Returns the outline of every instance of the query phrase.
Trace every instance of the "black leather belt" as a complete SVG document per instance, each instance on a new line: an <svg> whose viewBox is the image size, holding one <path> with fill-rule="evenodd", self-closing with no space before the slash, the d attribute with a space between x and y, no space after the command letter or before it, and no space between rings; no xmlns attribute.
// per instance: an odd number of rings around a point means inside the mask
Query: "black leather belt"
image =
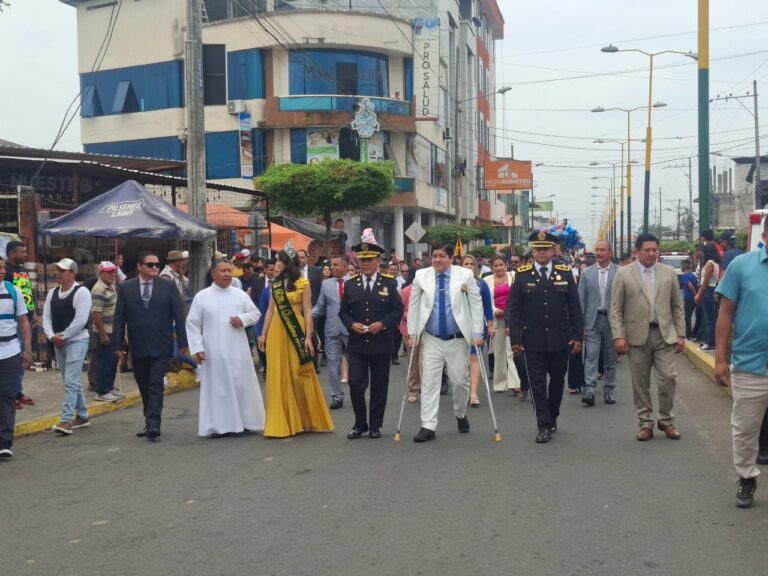
<svg viewBox="0 0 768 576"><path fill-rule="evenodd" d="M650 322L649 324L649 328L659 328L659 324L655 322Z"/></svg>
<svg viewBox="0 0 768 576"><path fill-rule="evenodd" d="M439 336L428 331L426 332L431 335L444 341L449 341L455 339L462 339L464 335L460 332L455 333L457 334L450 335L444 338L442 338Z"/></svg>
<svg viewBox="0 0 768 576"><path fill-rule="evenodd" d="M608 311L606 310L598 310L597 313L599 315L607 315L608 313Z"/></svg>

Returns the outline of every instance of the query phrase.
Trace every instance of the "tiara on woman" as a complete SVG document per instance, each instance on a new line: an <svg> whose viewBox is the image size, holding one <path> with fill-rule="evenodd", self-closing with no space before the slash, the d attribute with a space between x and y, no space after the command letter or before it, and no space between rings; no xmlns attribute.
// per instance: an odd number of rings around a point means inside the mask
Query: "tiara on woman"
<svg viewBox="0 0 768 576"><path fill-rule="evenodd" d="M297 254L295 249L294 244L292 239L290 239L284 248L284 250L286 253L291 259L295 258Z"/></svg>

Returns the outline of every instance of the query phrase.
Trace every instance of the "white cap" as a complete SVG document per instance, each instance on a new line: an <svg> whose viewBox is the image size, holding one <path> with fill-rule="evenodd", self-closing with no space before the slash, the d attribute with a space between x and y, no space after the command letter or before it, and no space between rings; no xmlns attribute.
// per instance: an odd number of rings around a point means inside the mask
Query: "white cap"
<svg viewBox="0 0 768 576"><path fill-rule="evenodd" d="M251 251L247 249L240 250L242 255L247 258L251 255Z"/></svg>
<svg viewBox="0 0 768 576"><path fill-rule="evenodd" d="M55 264L60 270L65 270L74 272L76 274L78 271L78 267L77 263L73 260L69 258L64 258Z"/></svg>

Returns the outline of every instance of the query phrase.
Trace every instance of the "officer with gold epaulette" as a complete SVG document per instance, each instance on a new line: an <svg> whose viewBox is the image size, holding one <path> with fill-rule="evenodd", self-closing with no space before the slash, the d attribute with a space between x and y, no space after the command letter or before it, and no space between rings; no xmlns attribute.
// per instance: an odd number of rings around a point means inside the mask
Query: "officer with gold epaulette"
<svg viewBox="0 0 768 576"><path fill-rule="evenodd" d="M507 304L506 317L512 348L515 353L522 354L528 375L538 428L536 443L548 442L556 430L568 364L568 353L577 354L581 352L584 326L582 313L576 284L570 267L564 264L557 264L552 261L557 238L544 230L536 230L529 238L535 263L518 267Z"/></svg>
<svg viewBox="0 0 768 576"><path fill-rule="evenodd" d="M356 421L346 437L356 439L368 432L370 438L380 438L386 404L394 332L398 330L404 307L398 292L396 279L392 276L378 271L379 261L384 249L372 242L364 242L352 247L360 264L361 274L350 278L345 284L339 314L341 320L348 330L348 350L350 394ZM365 393L370 383L370 418L366 407Z"/></svg>

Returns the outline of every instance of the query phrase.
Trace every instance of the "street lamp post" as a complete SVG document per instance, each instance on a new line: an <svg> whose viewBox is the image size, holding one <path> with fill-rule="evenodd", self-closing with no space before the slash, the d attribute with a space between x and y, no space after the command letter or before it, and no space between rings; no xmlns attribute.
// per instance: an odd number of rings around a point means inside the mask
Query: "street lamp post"
<svg viewBox="0 0 768 576"><path fill-rule="evenodd" d="M631 202L632 198L631 163L630 159L631 153L631 113L638 110L647 108L645 106L641 106L629 109L619 107L605 108L598 106L590 111L596 113L600 113L610 111L621 111L626 113L627 117L627 173L626 177L627 181L627 251L631 252L632 239L631 220ZM652 105L655 108L665 107L666 103L659 101ZM644 213L647 212L649 202L646 197Z"/></svg>
<svg viewBox="0 0 768 576"><path fill-rule="evenodd" d="M616 199L615 187L616 171L616 163L611 163L613 172L612 173L612 177L602 176L592 176L590 180L606 179L610 181L610 185L609 192L610 190L611 213L611 242L613 251L617 252L617 229L618 227L617 222ZM592 189L596 189L599 187L593 186Z"/></svg>
<svg viewBox="0 0 768 576"><path fill-rule="evenodd" d="M613 201L612 188L604 186L592 186L591 190L599 190L601 189L609 192L606 194L592 194L590 198L600 198L605 200L604 205L606 209L606 214L603 221L600 240L606 240L613 245L614 241L615 221L615 216L613 210Z"/></svg>
<svg viewBox="0 0 768 576"><path fill-rule="evenodd" d="M657 56L668 53L679 54L697 60L697 54L692 52L684 52L672 50L666 50L655 52L647 52L643 50L633 48L629 49L620 49L612 44L601 49L601 51L606 53L629 52L637 52L648 56L649 60L648 107L648 111L646 133L644 197L643 220L643 232L648 233L649 217L650 193L650 175L652 140L652 127L651 123L652 109L657 106L652 104L653 71L654 59Z"/></svg>

